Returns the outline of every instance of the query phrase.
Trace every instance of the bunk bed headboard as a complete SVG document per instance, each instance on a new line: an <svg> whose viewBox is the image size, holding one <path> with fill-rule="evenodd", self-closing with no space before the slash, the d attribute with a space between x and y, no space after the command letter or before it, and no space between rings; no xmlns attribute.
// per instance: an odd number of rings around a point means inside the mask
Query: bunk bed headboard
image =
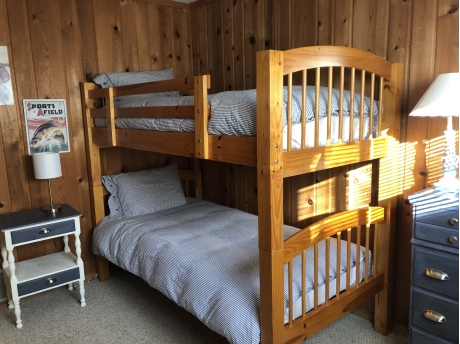
<svg viewBox="0 0 460 344"><path fill-rule="evenodd" d="M95 111L96 105L95 98L104 96L104 99L111 99L115 95L127 95L132 94L136 88L136 85L121 86L121 90L112 88L102 89L95 83L81 83L82 102L82 106L85 111L84 115L85 131L85 136L87 148L87 158L91 181L91 193L93 205L92 209L93 223L94 228L107 214L106 199L107 191L103 185L101 179L103 173L103 169L101 163L101 149L116 149L116 135L110 136L110 132L115 133L114 121L109 121L108 127L113 129L107 131L108 138L106 144L101 144L101 139L97 137L98 133L94 124L94 120L90 113ZM187 196L191 194L191 184L194 185L195 197L202 198L201 164L195 158L192 170L179 169L179 174L183 182L184 192ZM146 90L150 92L156 91L157 84L165 84L168 88L170 81L161 81L163 82L150 83ZM177 81L171 83L177 87L184 88L181 84L189 85L186 77ZM209 82L209 76L201 78L193 78L192 81L205 80L205 90ZM119 166L115 173L121 173L123 167ZM106 111L107 107L96 110ZM114 106L109 104L109 108ZM111 96L106 97L107 93ZM92 92L93 96L89 95Z"/></svg>

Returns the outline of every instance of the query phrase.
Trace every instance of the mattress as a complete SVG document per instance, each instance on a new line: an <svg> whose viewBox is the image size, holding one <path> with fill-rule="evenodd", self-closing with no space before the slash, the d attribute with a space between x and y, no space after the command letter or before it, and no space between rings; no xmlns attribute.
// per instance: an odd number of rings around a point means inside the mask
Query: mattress
<svg viewBox="0 0 460 344"><path fill-rule="evenodd" d="M256 136L257 129L256 122L256 90L247 90L243 91L231 91L208 95L208 102L211 106L211 117L208 123L208 133L214 135L249 136ZM174 119L116 118L115 127L126 129L149 130L179 132L194 132L194 119ZM113 102L116 108L127 107L178 106L189 106L194 104L194 98L190 96L178 97L151 97L139 95L125 97L119 101ZM292 100L292 118L293 128L292 149L300 149L300 142L302 114L302 87L293 85ZM307 100L305 109L307 122L307 140L306 147L312 147L314 142L315 98L315 90L314 86L307 86ZM320 132L319 145L326 145L328 87L320 87L320 94L319 114L320 122ZM378 102L374 101L372 106L369 97L364 97L364 115L365 121L364 138L369 138L369 117L371 106L373 109L374 136L377 130L378 116ZM340 97L338 89L332 89L332 143L338 142L338 119ZM349 142L350 100L350 95L349 91L344 91L344 99L342 104L344 117L342 142ZM354 129L353 140L359 140L360 94L355 94L354 98L353 125ZM287 106L288 94L286 86L283 91L284 102L283 111L284 127L287 128ZM95 118L95 125L99 127L106 127L106 120L102 118Z"/></svg>
<svg viewBox="0 0 460 344"><path fill-rule="evenodd" d="M229 342L239 344L260 342L259 314L260 310L260 298L257 217L244 212L193 198L188 198L185 205L151 214L122 219L107 217L95 228L93 240L93 252L106 258L113 263L145 280L149 284L195 316L211 329L227 338ZM295 317L300 316L302 301L301 295L300 256L293 262L294 278L293 297L295 301L292 306ZM325 264L325 247L324 242L319 245L320 268L318 277L320 303L324 302ZM335 294L336 263L337 259L335 252L336 242L331 238L330 270L327 275L330 280L330 297ZM313 281L314 271L312 264L307 267L307 307L311 308L313 304ZM347 243L342 241L341 271L341 289L345 288ZM284 237L286 238L297 232L297 228L284 226ZM350 274L353 286L355 282L355 262L353 258ZM285 297L285 320L287 323L290 305ZM307 250L307 261L313 262L313 249ZM363 278L365 264L362 262L359 278ZM365 250L361 247L360 260L364 260ZM356 246L352 245L352 257L356 256ZM287 265L285 271L285 281L287 281ZM285 295L289 294L285 283Z"/></svg>

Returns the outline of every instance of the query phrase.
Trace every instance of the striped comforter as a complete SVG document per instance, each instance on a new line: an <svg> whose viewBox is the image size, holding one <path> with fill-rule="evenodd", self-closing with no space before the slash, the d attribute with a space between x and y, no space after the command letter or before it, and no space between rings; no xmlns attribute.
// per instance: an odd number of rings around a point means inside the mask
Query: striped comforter
<svg viewBox="0 0 460 344"><path fill-rule="evenodd" d="M153 287L193 314L211 329L227 338L230 343L259 343L260 339L259 317L260 303L258 234L257 216L198 199L188 198L186 205L150 214L121 219L106 217L94 230L93 252L106 258L115 264L141 277ZM319 285L325 284L325 249L323 243L319 249ZM300 264L294 264L294 299L300 299L301 291ZM336 255L331 248L330 267L327 276L332 281L336 276ZM312 263L307 269L307 289L312 291L314 271ZM346 265L347 244L342 242L341 273L345 273ZM283 237L287 238L299 229L285 225ZM307 250L307 261L313 262L313 250ZM335 247L336 243L331 237L331 247ZM361 261L366 251L361 248ZM356 252L356 248L353 244L352 257ZM288 295L287 284L285 284L285 295ZM292 307L301 309L301 303ZM287 267L284 274L287 282ZM285 309L289 307L285 298ZM364 264L361 264L361 278ZM354 259L350 266L355 267Z"/></svg>

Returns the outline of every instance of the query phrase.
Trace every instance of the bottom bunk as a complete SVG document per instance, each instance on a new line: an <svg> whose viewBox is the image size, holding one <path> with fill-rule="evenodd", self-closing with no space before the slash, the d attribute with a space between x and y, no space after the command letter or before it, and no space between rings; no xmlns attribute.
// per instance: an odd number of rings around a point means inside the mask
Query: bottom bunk
<svg viewBox="0 0 460 344"><path fill-rule="evenodd" d="M94 230L94 253L104 257L116 265L141 277L153 287L193 314L211 329L224 336L231 343L257 343L261 342L260 323L260 295L266 286L260 284L258 221L257 216L195 198L185 198L182 191L177 168L172 164L163 168L102 177L103 183L110 193L109 202L110 213ZM281 277L284 287L284 297L275 308L282 306L285 332L284 342L299 342L320 330L325 323L348 312L383 289L383 274L376 271L375 266L378 255L373 244L376 226L370 225L384 220L384 208L370 207L336 214L303 229L284 225L284 273Z"/></svg>

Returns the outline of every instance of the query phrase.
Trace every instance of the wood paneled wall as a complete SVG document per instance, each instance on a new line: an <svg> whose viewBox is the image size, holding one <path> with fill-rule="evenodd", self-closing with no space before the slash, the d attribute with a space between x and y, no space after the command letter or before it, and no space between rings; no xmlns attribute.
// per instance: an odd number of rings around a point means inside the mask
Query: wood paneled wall
<svg viewBox="0 0 460 344"><path fill-rule="evenodd" d="M409 112L438 73L458 71L458 0L199 0L189 5L169 0L0 0L0 44L8 47L12 71L15 106L0 106L0 213L43 206L48 203L47 182L34 179L31 158L27 153L22 99L63 98L67 100L72 152L61 154L63 177L52 180L53 194L57 201L67 203L82 212L83 256L87 275L96 272L91 249L92 224L79 88L79 83L106 71L137 71L173 68L176 76L210 73L212 77L212 92L255 88L255 53L263 49L285 49L306 45L330 44L351 46L370 51L390 60L404 63L403 120L401 131L401 162L404 166L404 182L390 195L399 197L395 286L395 322L404 326L409 302L410 250L410 207L404 204L407 195L432 184L437 175L426 166L435 166L440 156L425 153L436 149L436 138L443 136L444 121L407 118ZM329 199L324 194L345 194L352 183L365 183L370 166L361 166L322 172L285 181L286 222L302 225L327 213L347 206L348 197ZM257 186L255 169L244 166L203 162L204 198L253 213L257 211ZM176 161L184 168L189 160L126 150L121 155L108 148L103 155L105 173L134 170ZM50 241L22 247L15 253L19 260L57 251L63 247L59 241ZM361 196L364 203L368 197L365 188Z"/></svg>
<svg viewBox="0 0 460 344"><path fill-rule="evenodd" d="M287 49L307 45L338 45L349 46L369 51L394 62L402 62L404 66L404 84L402 96L402 119L397 159L397 163L401 165L398 175L388 173L388 183L383 195L398 198L398 215L396 226L394 321L405 328L409 306L411 215L411 207L405 203L408 195L431 185L440 178L439 171L442 156L443 134L447 123L442 119L409 118L408 114L436 76L441 73L459 71L459 0L308 0L200 0L191 4L194 74L208 73L212 74L212 92L255 88L255 52L264 49ZM350 200L347 193L353 185L363 183L369 175L368 167L362 166L358 168L343 168L285 180L284 201L286 205L284 217L286 223L303 226L327 213L347 206ZM208 162L207 170L219 170L219 175L211 174L205 181L205 196L211 200L250 211L256 209L257 193L254 169L232 165L224 166ZM351 198L365 202L368 196L365 188L362 193ZM234 189L236 180L237 200L227 189ZM458 131L458 119L454 125Z"/></svg>
<svg viewBox="0 0 460 344"><path fill-rule="evenodd" d="M32 160L28 153L22 104L22 99L66 98L71 152L61 154L62 177L51 180L54 202L68 203L84 215L81 222L83 258L87 275L95 274L95 262L91 252L92 223L79 83L90 80L100 72L119 71L137 71L173 68L177 77L190 75L192 71L190 20L188 4L162 0L158 1L138 0L0 0L0 45L8 47L14 92L15 104L11 106L0 106L0 213L4 213L46 205L49 201L47 181L34 180ZM173 158L139 152L126 152L116 159L113 151L107 150L104 154L104 167L107 174L160 165ZM63 249L60 240L51 240L21 247L16 250L16 259L21 260L55 252ZM182 166L189 163L181 159L174 159Z"/></svg>

